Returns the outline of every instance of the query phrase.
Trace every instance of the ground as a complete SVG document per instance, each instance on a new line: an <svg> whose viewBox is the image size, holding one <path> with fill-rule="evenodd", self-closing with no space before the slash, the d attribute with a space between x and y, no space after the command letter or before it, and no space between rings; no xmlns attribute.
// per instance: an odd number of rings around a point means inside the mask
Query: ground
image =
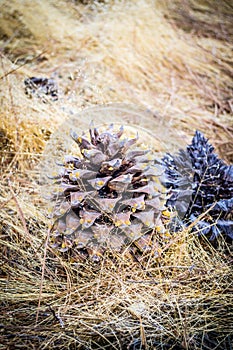
<svg viewBox="0 0 233 350"><path fill-rule="evenodd" d="M196 238L187 229L172 240L159 259L150 259L142 266L127 256L106 257L99 266L88 261L71 263L52 251L46 243L49 221L46 216L46 204L42 198L38 178L40 162L46 145L54 133L71 118L75 119L81 129L87 126L79 113L87 108L119 103L125 107L151 114L151 125L142 117L139 123L158 138L163 137L161 145L174 149L190 142L195 130L201 130L215 147L218 154L228 165L233 161L232 78L233 9L230 1L191 0L179 1L93 1L49 0L37 1L1 0L0 5L0 41L1 51L0 80L0 115L1 189L0 196L1 284L0 349L28 348L33 349L197 349L231 349L232 335L232 258L230 246L221 241L217 247ZM32 77L52 78L58 87L57 100L48 95L25 94L24 80ZM97 117L106 121L106 114ZM169 133L168 139L162 136Z"/></svg>

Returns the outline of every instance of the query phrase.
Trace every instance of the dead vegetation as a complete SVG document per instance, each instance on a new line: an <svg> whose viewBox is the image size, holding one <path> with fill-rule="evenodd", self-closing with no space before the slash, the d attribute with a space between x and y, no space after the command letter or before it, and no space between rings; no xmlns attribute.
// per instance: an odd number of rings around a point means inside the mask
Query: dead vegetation
<svg viewBox="0 0 233 350"><path fill-rule="evenodd" d="M88 262L67 262L51 250L46 243L49 222L41 199L37 168L47 141L55 130L68 119L86 107L116 102L122 102L139 106L156 116L151 122L151 133L169 131L174 137L187 143L197 128L211 140L220 156L229 164L233 158L232 89L232 5L226 0L219 2L200 1L170 2L138 0L134 2L127 1L91 2L85 4L75 1L45 1L37 2L12 0L0 2L1 18L0 30L1 50L0 77L0 123L1 181L0 200L1 282L0 349L191 349L232 349L232 312L232 258L231 247L220 240L215 247L194 237L188 229L173 238L159 259L147 255L140 265L126 256L106 256L99 266ZM59 86L59 101L25 96L23 80L33 76L54 78ZM86 125L84 120L80 120L80 127Z"/></svg>

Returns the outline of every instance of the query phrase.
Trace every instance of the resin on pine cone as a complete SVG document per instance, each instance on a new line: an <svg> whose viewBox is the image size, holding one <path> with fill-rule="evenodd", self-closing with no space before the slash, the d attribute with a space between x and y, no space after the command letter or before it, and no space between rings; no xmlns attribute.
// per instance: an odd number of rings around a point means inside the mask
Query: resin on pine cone
<svg viewBox="0 0 233 350"><path fill-rule="evenodd" d="M58 175L53 177L58 190L53 193L54 206L51 217L54 221L51 231L51 246L59 251L91 256L93 260L97 260L108 249L120 252L128 246L132 253L140 254L146 251L154 251L156 255L158 251L159 238L167 234L162 220L167 214L163 207L165 193L160 181L163 172L162 167L155 162L150 150L146 149L139 141L139 136L127 137L122 126L118 131L114 131L113 124L106 130L100 132L95 128L89 130L89 135L78 136L74 131L70 134L78 146L76 155L66 155L63 161L59 163L61 170Z"/></svg>

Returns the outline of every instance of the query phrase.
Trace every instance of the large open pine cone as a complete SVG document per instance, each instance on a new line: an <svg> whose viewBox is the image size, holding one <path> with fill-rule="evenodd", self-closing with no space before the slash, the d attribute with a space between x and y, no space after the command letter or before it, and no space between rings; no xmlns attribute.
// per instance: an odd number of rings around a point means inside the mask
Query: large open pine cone
<svg viewBox="0 0 233 350"><path fill-rule="evenodd" d="M150 151L138 143L138 137L130 138L124 136L123 126L116 133L111 126L101 133L95 128L89 130L89 136L79 136L74 132L70 133L73 139L78 145L77 155L67 155L60 164L62 168L60 174L54 177L59 190L52 195L55 202L52 214L54 222L51 232L51 243L52 247L62 252L75 253L81 255L90 256L97 261L106 249L121 251L127 246L132 252L140 254L145 251L153 251L158 254L159 237L167 235L162 220L162 216L164 198L164 188L161 184L160 180L163 170L155 161ZM166 218L166 210L163 214Z"/></svg>

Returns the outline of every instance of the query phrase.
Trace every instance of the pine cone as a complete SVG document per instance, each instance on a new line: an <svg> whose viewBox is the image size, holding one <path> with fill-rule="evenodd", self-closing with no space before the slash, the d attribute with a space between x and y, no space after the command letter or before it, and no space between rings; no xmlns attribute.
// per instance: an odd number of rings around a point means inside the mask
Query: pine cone
<svg viewBox="0 0 233 350"><path fill-rule="evenodd" d="M165 234L165 228L162 222L162 217L161 213L164 209L164 188L161 184L160 177L163 171L161 166L155 163L150 151L138 145L138 136L134 138L123 137L124 131L122 126L118 132L113 132L113 126L101 133L95 128L89 130L89 136L79 136L74 132L70 133L73 139L77 144L79 148L76 155L67 155L61 163L61 173L54 177L59 191L54 193L53 198L55 205L52 215L54 222L51 232L51 244L54 249L72 254L72 252L80 253L91 256L97 262L106 249L122 251L123 247L130 246L132 252L140 253L157 249L158 237ZM164 219L168 213L164 212Z"/></svg>
<svg viewBox="0 0 233 350"><path fill-rule="evenodd" d="M45 95L46 97L50 96L53 101L59 100L58 99L58 88L54 80L46 78L31 77L24 80L25 90L25 94L31 97L34 95L39 98L42 98L43 102L46 102Z"/></svg>
<svg viewBox="0 0 233 350"><path fill-rule="evenodd" d="M181 218L187 224L194 221L203 213L210 209L205 218L198 222L196 229L200 234L208 235L209 239L213 240L221 233L225 234L228 238L233 239L233 166L226 165L214 152L214 148L200 132L197 130L191 144L184 150L180 150L178 154L174 156L168 154L164 157L162 162L165 167L166 180L164 182L164 186L170 189L171 196L165 205L176 209Z"/></svg>

